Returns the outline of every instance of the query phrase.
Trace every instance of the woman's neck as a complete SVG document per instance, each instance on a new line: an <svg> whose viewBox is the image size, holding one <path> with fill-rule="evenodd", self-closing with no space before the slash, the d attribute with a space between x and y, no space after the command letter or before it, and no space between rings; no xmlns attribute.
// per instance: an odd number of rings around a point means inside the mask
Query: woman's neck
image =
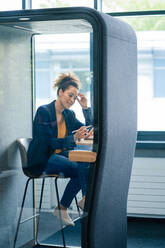
<svg viewBox="0 0 165 248"><path fill-rule="evenodd" d="M59 100L57 99L55 102L55 104L56 114L61 115L64 110L64 109Z"/></svg>

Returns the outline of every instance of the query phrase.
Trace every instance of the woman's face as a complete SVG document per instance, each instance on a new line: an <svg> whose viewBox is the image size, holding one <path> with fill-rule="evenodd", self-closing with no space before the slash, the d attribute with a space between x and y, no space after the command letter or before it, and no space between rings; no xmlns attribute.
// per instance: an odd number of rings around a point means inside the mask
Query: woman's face
<svg viewBox="0 0 165 248"><path fill-rule="evenodd" d="M72 86L68 86L70 87L63 92L61 88L59 91L59 99L64 109L68 109L74 104L78 94L78 92L77 88L76 88Z"/></svg>

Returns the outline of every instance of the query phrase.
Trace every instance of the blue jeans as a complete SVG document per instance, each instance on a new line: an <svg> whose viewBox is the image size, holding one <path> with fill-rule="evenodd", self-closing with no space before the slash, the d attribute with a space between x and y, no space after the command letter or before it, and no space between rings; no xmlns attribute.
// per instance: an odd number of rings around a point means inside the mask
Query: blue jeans
<svg viewBox="0 0 165 248"><path fill-rule="evenodd" d="M46 166L45 173L48 174L58 174L66 178L71 178L66 187L64 191L64 193L60 202L61 205L67 208L69 207L72 201L76 195L81 189L82 191L82 195L85 196L86 194L86 190L88 181L88 177L89 173L90 163L78 162L73 162L68 159L68 153L67 151L56 154L52 154L50 157Z"/></svg>

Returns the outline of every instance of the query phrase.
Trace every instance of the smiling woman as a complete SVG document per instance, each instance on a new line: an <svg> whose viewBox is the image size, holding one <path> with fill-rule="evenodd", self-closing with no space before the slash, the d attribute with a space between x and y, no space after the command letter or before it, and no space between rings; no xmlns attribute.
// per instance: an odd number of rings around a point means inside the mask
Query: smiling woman
<svg viewBox="0 0 165 248"><path fill-rule="evenodd" d="M30 144L28 152L28 158L29 172L37 175L38 176L43 173L50 174L64 175L62 176L71 178L65 190L60 203L60 209L55 208L54 215L59 218L59 211L61 211L62 222L68 225L75 225L67 213L67 209L78 192L81 190L83 198L80 202L84 204L85 200L88 177L90 165L89 163L82 163L71 161L68 158L69 151L74 149L77 140L83 138L88 138L92 133L76 118L74 112L70 108L75 102L77 100L82 108L86 122L86 125L92 124L90 109L87 106L87 99L82 93L78 93L80 82L79 78L73 74L69 73L68 74L62 73L57 79L54 87L57 87L57 100L55 100L49 104L41 106L37 110L33 125L33 138ZM77 130L77 132L73 134L73 130Z"/></svg>

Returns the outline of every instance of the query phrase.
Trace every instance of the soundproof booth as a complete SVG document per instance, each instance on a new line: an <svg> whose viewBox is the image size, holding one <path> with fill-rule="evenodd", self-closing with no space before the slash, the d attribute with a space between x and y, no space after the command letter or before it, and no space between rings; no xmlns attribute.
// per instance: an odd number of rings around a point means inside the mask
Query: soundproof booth
<svg viewBox="0 0 165 248"><path fill-rule="evenodd" d="M137 108L137 45L135 32L128 24L114 17L86 7L66 7L68 8L43 9L0 12L0 103L1 109L0 128L1 132L0 165L0 247L14 248L19 247L72 247L95 248L127 248L127 197L136 142ZM80 91L87 95L91 113L93 134L92 139L77 140L77 149L69 151L69 160L81 163L87 162L90 164L85 205L82 210L78 207L76 196L68 211L73 222L72 226L64 225L60 219L61 214L57 217L52 214L54 207L59 204L59 200L67 182L61 175L36 175L28 174L27 151L30 142L33 138L33 121L38 107L49 102L51 98L55 98L52 92L52 83L56 74L74 71L81 78L81 86ZM77 56L77 46L81 56L75 64L74 69L68 63ZM57 60L58 56L63 56L65 63L64 69L60 69ZM46 60L49 69L41 69ZM85 75L78 67L79 63L85 70ZM70 234L74 234L72 240L74 247L70 243ZM80 116L80 110L76 107L75 111ZM88 66L83 65L84 61L88 61ZM78 243L73 241L80 237ZM41 55L39 50L45 51ZM45 50L44 44L48 44Z"/></svg>

